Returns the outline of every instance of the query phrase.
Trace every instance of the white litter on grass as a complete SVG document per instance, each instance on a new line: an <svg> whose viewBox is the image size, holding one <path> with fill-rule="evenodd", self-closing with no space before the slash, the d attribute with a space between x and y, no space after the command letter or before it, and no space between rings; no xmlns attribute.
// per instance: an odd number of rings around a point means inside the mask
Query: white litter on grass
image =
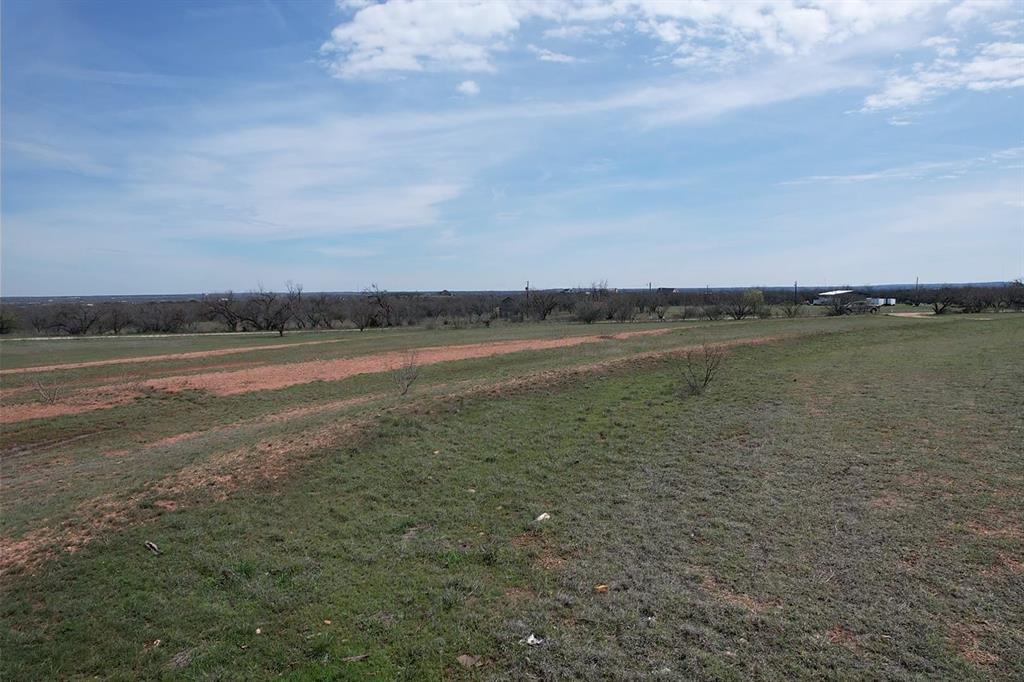
<svg viewBox="0 0 1024 682"><path fill-rule="evenodd" d="M551 517L550 513L545 512L541 514L535 519L538 522L542 522L550 519Z"/></svg>
<svg viewBox="0 0 1024 682"><path fill-rule="evenodd" d="M520 641L520 642L529 646L541 646L546 641L542 638L540 638L531 633L530 635Z"/></svg>

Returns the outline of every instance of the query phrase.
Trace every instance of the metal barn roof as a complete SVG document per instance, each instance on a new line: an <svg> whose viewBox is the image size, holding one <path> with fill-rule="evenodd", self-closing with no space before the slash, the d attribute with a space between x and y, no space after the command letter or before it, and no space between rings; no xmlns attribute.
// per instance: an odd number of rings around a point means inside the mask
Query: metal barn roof
<svg viewBox="0 0 1024 682"><path fill-rule="evenodd" d="M836 296L845 294L854 293L854 290L844 289L846 290L835 290L823 292L819 293L818 296Z"/></svg>

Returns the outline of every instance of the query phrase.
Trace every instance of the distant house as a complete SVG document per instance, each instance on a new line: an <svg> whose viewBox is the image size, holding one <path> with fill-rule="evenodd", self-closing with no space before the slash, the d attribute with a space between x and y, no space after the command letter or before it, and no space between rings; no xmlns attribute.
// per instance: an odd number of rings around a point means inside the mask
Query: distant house
<svg viewBox="0 0 1024 682"><path fill-rule="evenodd" d="M838 299L852 299L857 297L857 291L850 289L839 289L819 293L813 301L813 305L830 305Z"/></svg>
<svg viewBox="0 0 1024 682"><path fill-rule="evenodd" d="M896 298L882 298L870 297L866 294L850 289L840 289L819 293L813 301L813 305L831 305L839 298L847 302L860 301L878 307L896 304Z"/></svg>

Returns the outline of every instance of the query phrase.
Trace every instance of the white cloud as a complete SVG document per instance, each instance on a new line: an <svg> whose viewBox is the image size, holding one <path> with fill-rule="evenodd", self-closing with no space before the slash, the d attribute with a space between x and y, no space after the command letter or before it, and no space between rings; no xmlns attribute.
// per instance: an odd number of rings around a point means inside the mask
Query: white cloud
<svg viewBox="0 0 1024 682"><path fill-rule="evenodd" d="M973 21L983 18L987 15L1002 12L1013 7L1013 0L964 0L946 13L947 20L954 26L959 28Z"/></svg>
<svg viewBox="0 0 1024 682"><path fill-rule="evenodd" d="M939 56L949 58L958 55L958 49L956 46L957 40L951 38L939 36L935 36L924 41L921 46L933 48Z"/></svg>
<svg viewBox="0 0 1024 682"><path fill-rule="evenodd" d="M496 70L493 57L513 40L525 20L550 24L541 31L546 37L578 39L587 35L626 31L648 36L672 52L680 66L713 61L720 53L732 64L738 55L806 56L819 47L841 43L851 38L927 16L944 0L817 2L708 0L704 2L653 0L605 0L601 2L532 2L525 0L449 0L440 4L418 0L394 0L361 8L349 20L337 26L321 49L333 74L347 79L380 73L448 70L476 72ZM549 61L561 61L559 53L551 52Z"/></svg>
<svg viewBox="0 0 1024 682"><path fill-rule="evenodd" d="M333 74L342 77L353 77L388 71L420 71L431 69L484 72L495 70L489 57L499 41L517 29L523 13L510 3L501 1L457 0L449 2L429 3L400 0L384 4L375 4L360 9L349 21L334 28L328 41L322 45L321 52L330 58L330 68Z"/></svg>
<svg viewBox="0 0 1024 682"><path fill-rule="evenodd" d="M468 96L474 96L480 94L480 87L474 80L467 80L460 83L456 86L456 91L461 94Z"/></svg>
<svg viewBox="0 0 1024 682"><path fill-rule="evenodd" d="M579 61L576 57L570 55L557 52L531 44L527 48L532 54L536 55L538 60L543 61L561 63L573 63Z"/></svg>
<svg viewBox="0 0 1024 682"><path fill-rule="evenodd" d="M964 89L979 91L1006 89L1024 86L1024 44L1002 42L983 44L971 59L957 62L949 59L939 58L929 65L915 64L910 74L895 74L889 77L882 92L871 95L865 100L863 111L873 111L917 105L949 91Z"/></svg>

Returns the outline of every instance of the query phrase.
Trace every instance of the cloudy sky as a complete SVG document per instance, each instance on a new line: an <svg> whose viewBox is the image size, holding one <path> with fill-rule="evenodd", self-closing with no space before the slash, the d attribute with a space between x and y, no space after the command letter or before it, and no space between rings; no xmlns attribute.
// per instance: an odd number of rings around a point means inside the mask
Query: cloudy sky
<svg viewBox="0 0 1024 682"><path fill-rule="evenodd" d="M410 1L77 2L7 0L3 4L3 294L10 295L196 292L301 283L309 290L354 290L375 282L388 289L499 289L571 286L604 279L617 286L771 285L993 280L1020 277L1024 265L1024 2L879 2L619 0L583 3L520 0Z"/></svg>

